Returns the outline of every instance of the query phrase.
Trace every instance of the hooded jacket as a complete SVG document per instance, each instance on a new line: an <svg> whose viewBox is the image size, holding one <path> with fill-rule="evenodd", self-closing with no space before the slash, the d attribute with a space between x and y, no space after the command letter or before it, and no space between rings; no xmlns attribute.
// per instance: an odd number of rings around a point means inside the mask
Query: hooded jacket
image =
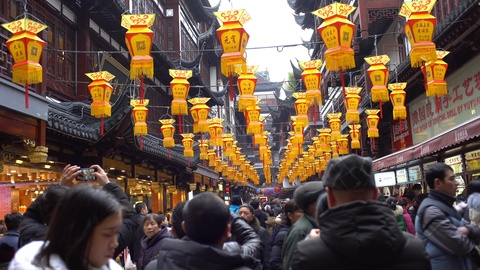
<svg viewBox="0 0 480 270"><path fill-rule="evenodd" d="M140 242L141 246L141 250L140 255L137 261L137 270L143 270L147 264L151 261L156 259L159 253L161 245L163 244L163 240L167 238L171 238L171 235L167 228L162 228L156 235L149 239L145 235Z"/></svg>
<svg viewBox="0 0 480 270"><path fill-rule="evenodd" d="M344 270L359 269L379 270L384 269L394 270L401 269L414 269L418 270L431 269L429 259L421 240L410 234L400 231L397 221L390 208L381 202L373 201L355 201L350 203L340 205L332 208L323 213L320 217L321 222L319 226L321 232L320 237L299 242L293 257L291 267L295 270L300 269L304 270L313 269L317 270L328 269Z"/></svg>
<svg viewBox="0 0 480 270"><path fill-rule="evenodd" d="M160 251L156 264L150 264L144 269L149 270L156 270L160 269L165 270L182 270L186 269L193 270L202 270L206 269L213 270L242 270L255 269L257 266L257 260L250 256L237 253L231 253L222 249L213 246L200 244L190 239L187 236L182 239L165 239Z"/></svg>

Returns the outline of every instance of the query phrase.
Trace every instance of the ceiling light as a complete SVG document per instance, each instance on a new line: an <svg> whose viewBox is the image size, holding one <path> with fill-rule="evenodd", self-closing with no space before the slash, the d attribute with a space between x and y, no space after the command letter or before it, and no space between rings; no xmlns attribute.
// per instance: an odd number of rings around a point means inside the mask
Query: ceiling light
<svg viewBox="0 0 480 270"><path fill-rule="evenodd" d="M50 169L51 167L51 165L45 165L43 166L47 169Z"/></svg>
<svg viewBox="0 0 480 270"><path fill-rule="evenodd" d="M18 159L14 162L17 164L23 164L23 160L20 160Z"/></svg>
<svg viewBox="0 0 480 270"><path fill-rule="evenodd" d="M11 170L10 173L16 173L16 170Z"/></svg>
<svg viewBox="0 0 480 270"><path fill-rule="evenodd" d="M116 170L115 169L114 167L112 167L108 169L112 170Z"/></svg>

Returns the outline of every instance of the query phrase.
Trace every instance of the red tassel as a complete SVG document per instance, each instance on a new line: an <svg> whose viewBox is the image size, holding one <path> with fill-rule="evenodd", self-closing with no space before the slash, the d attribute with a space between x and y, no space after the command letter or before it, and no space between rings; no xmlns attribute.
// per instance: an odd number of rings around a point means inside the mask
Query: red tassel
<svg viewBox="0 0 480 270"><path fill-rule="evenodd" d="M382 101L379 102L380 112L380 118L383 118Z"/></svg>
<svg viewBox="0 0 480 270"><path fill-rule="evenodd" d="M341 81L342 88L344 95L345 96L346 96L345 83L343 71L343 69L340 69L340 73Z"/></svg>
<svg viewBox="0 0 480 270"><path fill-rule="evenodd" d="M168 158L171 159L171 150L172 149L168 148Z"/></svg>
<svg viewBox="0 0 480 270"><path fill-rule="evenodd" d="M372 150L375 151L375 142L374 138L371 138L371 140Z"/></svg>
<svg viewBox="0 0 480 270"><path fill-rule="evenodd" d="M234 96L233 81L233 75L231 75L229 76L230 88L230 100L234 101L232 100L234 100Z"/></svg>
<svg viewBox="0 0 480 270"><path fill-rule="evenodd" d="M438 96L437 95L435 96L436 102L436 112L439 113L440 113L441 109L440 104L440 100Z"/></svg>
<svg viewBox="0 0 480 270"><path fill-rule="evenodd" d="M188 157L188 167L190 167L190 157Z"/></svg>
<svg viewBox="0 0 480 270"><path fill-rule="evenodd" d="M143 104L144 98L144 79L142 75L140 78L140 104Z"/></svg>
<svg viewBox="0 0 480 270"><path fill-rule="evenodd" d="M314 105L314 125L316 125L317 113L317 105Z"/></svg>
<svg viewBox="0 0 480 270"><path fill-rule="evenodd" d="M140 135L139 140L140 150L143 150L143 144L142 135Z"/></svg>
<svg viewBox="0 0 480 270"><path fill-rule="evenodd" d="M402 126L402 119L398 120L400 121L400 133L404 132L403 131Z"/></svg>
<svg viewBox="0 0 480 270"><path fill-rule="evenodd" d="M28 82L26 82L25 85L25 106L28 110L29 106L29 89Z"/></svg>
<svg viewBox="0 0 480 270"><path fill-rule="evenodd" d="M104 134L104 117L101 117L101 130L100 131L102 137Z"/></svg>
<svg viewBox="0 0 480 270"><path fill-rule="evenodd" d="M183 133L183 125L182 120L183 120L181 115L178 116L179 132L180 134Z"/></svg>

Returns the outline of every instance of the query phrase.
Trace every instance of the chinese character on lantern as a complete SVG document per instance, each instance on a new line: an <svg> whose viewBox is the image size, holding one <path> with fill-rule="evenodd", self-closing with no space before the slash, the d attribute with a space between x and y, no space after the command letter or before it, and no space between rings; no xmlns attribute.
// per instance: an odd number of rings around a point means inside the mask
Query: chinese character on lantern
<svg viewBox="0 0 480 270"><path fill-rule="evenodd" d="M406 17L407 21L404 27L404 31L409 42L412 48L410 52L410 56L411 66L414 68L421 67L424 61L434 61L436 58L436 45L432 41L436 24L436 19L434 15L429 14L433 8L437 0L424 0L422 1L404 2L400 10L399 15Z"/></svg>
<svg viewBox="0 0 480 270"><path fill-rule="evenodd" d="M170 76L174 79L170 83L171 93L172 91L173 99L171 105L171 111L172 115L188 115L188 105L186 100L190 88L190 84L187 79L192 76L192 70L178 70L170 69L169 72Z"/></svg>
<svg viewBox="0 0 480 270"><path fill-rule="evenodd" d="M319 70L322 64L322 60L318 59L309 61L299 62L300 67L304 70L302 74L302 80L306 89L306 94L305 98L309 101L310 105L322 105L322 98L320 90L320 87L322 76Z"/></svg>
<svg viewBox="0 0 480 270"><path fill-rule="evenodd" d="M97 118L101 118L101 135L105 134L104 133L104 117L111 117L111 109L110 98L112 93L113 87L109 83L115 76L110 73L106 71L102 71L98 72L90 73L85 74L94 81L87 86L89 90L93 101L91 105L91 115Z"/></svg>
<svg viewBox="0 0 480 270"><path fill-rule="evenodd" d="M390 61L388 55L380 55L376 56L364 58L367 63L371 65L367 72L369 77L372 84L371 92L371 96L372 102L379 102L380 112L382 117L382 102L386 102L389 101L389 92L386 86L388 82L389 72L388 68L384 65Z"/></svg>
<svg viewBox="0 0 480 270"><path fill-rule="evenodd" d="M42 67L39 63L43 50L45 42L37 36L39 32L47 28L47 26L29 19L24 18L8 23L2 24L3 27L13 34L6 42L8 49L12 56L14 63L12 67L12 82L25 86L25 107L29 109L28 92L28 84L34 84L41 83L43 79Z"/></svg>

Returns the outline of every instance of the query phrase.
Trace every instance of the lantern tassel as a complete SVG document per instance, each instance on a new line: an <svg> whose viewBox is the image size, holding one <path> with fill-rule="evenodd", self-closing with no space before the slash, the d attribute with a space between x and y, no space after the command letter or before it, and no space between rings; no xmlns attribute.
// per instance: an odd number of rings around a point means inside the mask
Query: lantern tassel
<svg viewBox="0 0 480 270"><path fill-rule="evenodd" d="M102 137L104 134L104 117L101 117L101 126L100 133Z"/></svg>
<svg viewBox="0 0 480 270"><path fill-rule="evenodd" d="M345 83L343 71L343 69L340 69L340 74L342 89L345 96L346 96Z"/></svg>
<svg viewBox="0 0 480 270"><path fill-rule="evenodd" d="M178 118L179 132L180 134L183 133L183 125L182 120L183 120L181 115L179 115Z"/></svg>
<svg viewBox="0 0 480 270"><path fill-rule="evenodd" d="M374 138L371 138L371 140L372 150L375 151L375 142Z"/></svg>
<svg viewBox="0 0 480 270"><path fill-rule="evenodd" d="M140 150L143 150L143 144L142 135L138 135L141 136L139 138L139 142Z"/></svg>
<svg viewBox="0 0 480 270"><path fill-rule="evenodd" d="M190 157L188 157L188 167L190 167Z"/></svg>
<svg viewBox="0 0 480 270"><path fill-rule="evenodd" d="M439 96L435 95L436 105L436 112L439 113L440 113L441 108L440 105L440 100Z"/></svg>
<svg viewBox="0 0 480 270"><path fill-rule="evenodd" d="M140 78L140 94L139 92L140 98L140 103L143 104L144 96L144 79L143 74Z"/></svg>
<svg viewBox="0 0 480 270"><path fill-rule="evenodd" d="M314 105L314 125L316 125L317 115L317 105Z"/></svg>
<svg viewBox="0 0 480 270"><path fill-rule="evenodd" d="M28 82L26 82L25 85L25 106L28 110L29 106L29 91L28 93L29 89Z"/></svg>
<svg viewBox="0 0 480 270"><path fill-rule="evenodd" d="M234 101L232 100L234 100L234 96L233 81L233 76L231 73L229 77L230 87L230 100Z"/></svg>
<svg viewBox="0 0 480 270"><path fill-rule="evenodd" d="M402 126L402 119L399 119L400 123L400 133L404 132L403 131Z"/></svg>
<svg viewBox="0 0 480 270"><path fill-rule="evenodd" d="M168 148L168 158L171 159L171 148Z"/></svg>
<svg viewBox="0 0 480 270"><path fill-rule="evenodd" d="M380 118L383 118L382 103L381 99L379 103L380 111Z"/></svg>

